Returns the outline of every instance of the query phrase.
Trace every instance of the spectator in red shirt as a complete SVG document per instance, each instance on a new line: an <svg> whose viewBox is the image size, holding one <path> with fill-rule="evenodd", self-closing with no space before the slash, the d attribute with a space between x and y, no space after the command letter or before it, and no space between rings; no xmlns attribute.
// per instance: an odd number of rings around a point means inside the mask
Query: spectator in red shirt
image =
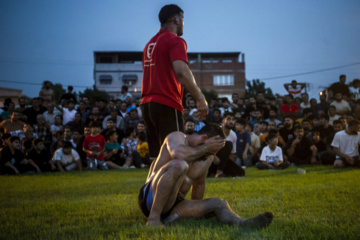
<svg viewBox="0 0 360 240"><path fill-rule="evenodd" d="M292 117L295 122L296 119L299 115L299 107L295 104L294 103L294 97L290 94L285 97L286 101L286 103L282 105L281 110L282 115L284 119L287 117Z"/></svg>

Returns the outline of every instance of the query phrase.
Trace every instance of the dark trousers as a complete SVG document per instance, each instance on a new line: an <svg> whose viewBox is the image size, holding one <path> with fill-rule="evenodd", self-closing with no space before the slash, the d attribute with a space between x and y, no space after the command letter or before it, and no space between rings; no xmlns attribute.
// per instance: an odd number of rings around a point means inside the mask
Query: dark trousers
<svg viewBox="0 0 360 240"><path fill-rule="evenodd" d="M226 141L225 146L218 152L216 156L220 159L220 164L217 166L213 163L210 167L208 172L208 176L213 176L216 174L217 170L218 169L222 170L225 175L228 176L243 176L245 175L245 171L231 160L229 158L230 154L232 150L232 143L228 141Z"/></svg>

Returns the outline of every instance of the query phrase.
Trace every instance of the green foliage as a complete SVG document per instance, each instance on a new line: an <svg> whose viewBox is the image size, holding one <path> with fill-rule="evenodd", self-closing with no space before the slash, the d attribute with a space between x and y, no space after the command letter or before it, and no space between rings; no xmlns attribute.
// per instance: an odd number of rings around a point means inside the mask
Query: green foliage
<svg viewBox="0 0 360 240"><path fill-rule="evenodd" d="M55 101L58 103L60 103L60 99L62 95L66 93L66 91L63 87L61 83L56 83L51 86L52 90L53 89L55 97Z"/></svg>
<svg viewBox="0 0 360 240"><path fill-rule="evenodd" d="M109 94L105 91L99 90L94 86L94 89L86 88L83 93L79 92L79 94L80 98L84 97L88 97L89 100L91 105L93 106L95 105L95 101L102 99L103 99L109 102L110 98Z"/></svg>
<svg viewBox="0 0 360 240"><path fill-rule="evenodd" d="M259 79L254 79L251 81L246 81L246 87L247 85L246 93L246 97L256 97L256 94L259 92L263 92L266 97L274 97L274 95L272 92L271 88L265 88L265 83L260 81Z"/></svg>
<svg viewBox="0 0 360 240"><path fill-rule="evenodd" d="M246 169L246 176L242 178L214 178L206 180L205 198L218 197L227 200L234 211L246 219L267 211L273 212L274 220L267 229L243 229L219 223L215 218L203 219L185 219L171 226L160 228L146 228L146 219L137 206L137 195L147 176L147 169L116 170L92 172L48 173L40 175L0 176L0 239L168 239L317 239L358 239L360 232L358 202L360 198L358 183L359 169L335 169L330 166L302 166L308 172L304 175L297 174L297 168L275 171L260 171L253 167Z"/></svg>
<svg viewBox="0 0 360 240"><path fill-rule="evenodd" d="M212 99L216 99L218 96L217 92L215 90L211 90L201 89L201 90L205 97L207 102L208 102L208 104L210 103Z"/></svg>

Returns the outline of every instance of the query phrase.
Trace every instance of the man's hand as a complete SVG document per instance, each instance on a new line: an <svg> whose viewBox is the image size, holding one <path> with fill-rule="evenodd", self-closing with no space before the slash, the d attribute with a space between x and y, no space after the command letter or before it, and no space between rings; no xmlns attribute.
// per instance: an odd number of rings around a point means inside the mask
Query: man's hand
<svg viewBox="0 0 360 240"><path fill-rule="evenodd" d="M205 145L207 148L209 153L215 153L222 149L225 145L225 139L223 139L219 136L215 136L210 138L205 141Z"/></svg>
<svg viewBox="0 0 360 240"><path fill-rule="evenodd" d="M246 161L247 160L247 156L246 152L244 152L242 158L243 156L243 161Z"/></svg>
<svg viewBox="0 0 360 240"><path fill-rule="evenodd" d="M203 99L201 101L197 101L197 109L194 113L196 118L201 119L205 119L208 114L209 108L208 109L208 104L203 96Z"/></svg>

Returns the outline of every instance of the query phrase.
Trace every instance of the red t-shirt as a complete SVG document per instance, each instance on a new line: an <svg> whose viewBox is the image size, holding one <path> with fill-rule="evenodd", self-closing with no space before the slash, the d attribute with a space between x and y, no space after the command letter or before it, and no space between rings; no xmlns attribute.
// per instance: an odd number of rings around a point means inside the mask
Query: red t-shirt
<svg viewBox="0 0 360 240"><path fill-rule="evenodd" d="M83 147L85 147L85 149L96 152L100 152L106 144L105 138L101 135L100 134L94 137L90 135L86 136L83 143ZM87 153L87 156L94 159L104 161L104 158L102 153L99 157L96 157Z"/></svg>
<svg viewBox="0 0 360 240"><path fill-rule="evenodd" d="M292 104L290 108L288 104L283 104L281 108L281 112L284 113L290 113L299 112L299 108L296 104ZM293 120L296 121L296 117L294 117Z"/></svg>
<svg viewBox="0 0 360 240"><path fill-rule="evenodd" d="M187 46L185 41L181 38L167 30L161 29L146 45L143 52L143 71L142 94L142 98L141 105L150 102L155 102L169 106L183 112L182 100L183 92L183 88L181 84L178 80L173 69L172 62L176 60L182 60L188 64L187 53Z"/></svg>

